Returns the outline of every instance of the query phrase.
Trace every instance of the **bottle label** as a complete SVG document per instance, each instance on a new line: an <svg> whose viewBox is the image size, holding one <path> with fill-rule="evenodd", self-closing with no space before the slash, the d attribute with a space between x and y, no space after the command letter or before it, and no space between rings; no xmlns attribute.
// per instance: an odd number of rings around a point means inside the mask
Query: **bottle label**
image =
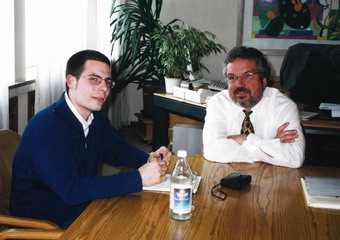
<svg viewBox="0 0 340 240"><path fill-rule="evenodd" d="M180 214L186 214L191 212L191 187L187 188L177 188L175 187L172 189L173 193L172 204L171 208L173 209L173 213Z"/></svg>

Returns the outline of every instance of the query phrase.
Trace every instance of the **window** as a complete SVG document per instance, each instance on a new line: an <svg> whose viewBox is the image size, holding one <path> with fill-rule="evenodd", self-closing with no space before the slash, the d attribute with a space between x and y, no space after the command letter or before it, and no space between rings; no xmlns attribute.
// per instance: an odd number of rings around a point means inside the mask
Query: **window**
<svg viewBox="0 0 340 240"><path fill-rule="evenodd" d="M37 1L28 1L30 2L25 1L27 2L25 8L25 20L24 18L25 24L25 55L26 64L25 68L26 74L25 73L26 79L26 80L30 80L35 79L36 75L37 67L36 68L37 60L37 40L38 34L37 30L35 26L38 26L36 17L39 13L39 7L35 5L37 5Z"/></svg>
<svg viewBox="0 0 340 240"><path fill-rule="evenodd" d="M37 26L36 17L39 13L39 9L37 5L37 1L15 1L14 5L15 31L15 82L21 82L35 79L36 75L37 51L37 31L35 26Z"/></svg>

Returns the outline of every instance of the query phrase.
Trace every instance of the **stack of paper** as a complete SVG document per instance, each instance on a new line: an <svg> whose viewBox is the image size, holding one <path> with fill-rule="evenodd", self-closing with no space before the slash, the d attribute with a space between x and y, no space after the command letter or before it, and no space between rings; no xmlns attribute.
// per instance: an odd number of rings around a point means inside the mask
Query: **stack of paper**
<svg viewBox="0 0 340 240"><path fill-rule="evenodd" d="M322 110L331 110L331 116L334 117L340 117L340 104L328 103L321 103L319 107Z"/></svg>
<svg viewBox="0 0 340 240"><path fill-rule="evenodd" d="M340 209L340 178L320 177L304 176L301 180L302 185L307 204L309 207L323 208Z"/></svg>
<svg viewBox="0 0 340 240"><path fill-rule="evenodd" d="M143 190L154 191L163 191L170 192L170 174L166 174L167 180L159 184L154 185L149 187L143 187ZM196 180L195 185L193 188L193 193L196 193L201 180L201 176L197 176Z"/></svg>
<svg viewBox="0 0 340 240"><path fill-rule="evenodd" d="M196 91L187 89L185 88L177 87L173 87L173 95L176 97L191 101L198 103L206 103L207 98L211 97L212 96L218 92L215 92L211 91L202 88Z"/></svg>

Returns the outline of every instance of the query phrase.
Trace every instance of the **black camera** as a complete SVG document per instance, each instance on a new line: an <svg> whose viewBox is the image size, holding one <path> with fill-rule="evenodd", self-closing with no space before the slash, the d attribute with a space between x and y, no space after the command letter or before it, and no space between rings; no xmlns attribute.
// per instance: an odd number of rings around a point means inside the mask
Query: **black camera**
<svg viewBox="0 0 340 240"><path fill-rule="evenodd" d="M220 182L220 186L233 189L237 189L238 190L250 184L251 182L251 175L234 172L222 178Z"/></svg>

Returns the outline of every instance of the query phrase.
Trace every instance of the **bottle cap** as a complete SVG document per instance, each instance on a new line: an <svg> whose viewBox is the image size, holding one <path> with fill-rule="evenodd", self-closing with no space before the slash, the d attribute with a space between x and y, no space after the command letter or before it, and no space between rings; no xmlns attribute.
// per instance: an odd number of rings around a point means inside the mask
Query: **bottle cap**
<svg viewBox="0 0 340 240"><path fill-rule="evenodd" d="M180 157L186 157L187 155L187 151L185 150L178 150L177 154L179 158Z"/></svg>

